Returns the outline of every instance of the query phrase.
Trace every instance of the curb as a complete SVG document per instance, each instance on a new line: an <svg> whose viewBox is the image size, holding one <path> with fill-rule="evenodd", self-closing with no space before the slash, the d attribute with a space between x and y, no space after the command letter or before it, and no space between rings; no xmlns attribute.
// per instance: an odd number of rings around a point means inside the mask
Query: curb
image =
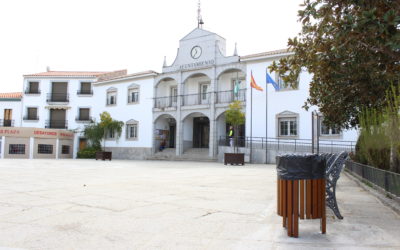
<svg viewBox="0 0 400 250"><path fill-rule="evenodd" d="M387 197L388 193L383 191L384 190L380 190L373 186L371 187L363 183L361 179L355 176L348 171L346 170L347 171L343 171L346 175L348 177L352 180L356 182L362 188L370 193L383 203L385 205L395 212L396 214L400 216L400 201L396 198L392 198L392 199Z"/></svg>

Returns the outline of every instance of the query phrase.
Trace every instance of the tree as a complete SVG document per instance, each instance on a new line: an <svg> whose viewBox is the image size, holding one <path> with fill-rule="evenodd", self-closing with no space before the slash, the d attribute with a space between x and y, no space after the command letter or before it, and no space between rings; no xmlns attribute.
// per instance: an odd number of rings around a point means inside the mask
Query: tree
<svg viewBox="0 0 400 250"><path fill-rule="evenodd" d="M119 138L122 132L122 128L124 124L122 121L118 121L113 119L112 118L108 112L104 112L100 114L100 123L94 122L85 127L84 132L85 137L91 142L92 146L99 147L100 147L102 139L103 141L103 149L105 152L105 146L107 135L112 130L117 139Z"/></svg>
<svg viewBox="0 0 400 250"><path fill-rule="evenodd" d="M235 140L234 147L235 152L237 152L238 132L238 130L239 126L245 123L245 115L243 111L242 113L242 106L240 101L234 101L229 105L229 109L225 112L225 118L227 123L233 126L234 130L234 136Z"/></svg>
<svg viewBox="0 0 400 250"><path fill-rule="evenodd" d="M364 107L371 107L379 111L383 109L386 92L392 83L399 84L400 74L400 1L396 0L305 0L299 13L299 20L302 24L302 30L298 36L288 40L289 50L293 52L293 56L281 59L278 63L274 62L268 69L275 71L289 84L295 83L299 74L303 69L307 69L313 76L310 85L310 95L303 107L307 109L312 105L316 105L324 115L324 121L330 126L338 126L346 129L359 125L359 114Z"/></svg>
<svg viewBox="0 0 400 250"><path fill-rule="evenodd" d="M386 101L384 109L380 112L372 108L364 108L360 116L361 133L359 141L359 146L357 154L360 154L358 158L366 158L366 163L384 169L388 169L391 171L400 173L400 93L400 86L396 87L392 86L386 95Z"/></svg>

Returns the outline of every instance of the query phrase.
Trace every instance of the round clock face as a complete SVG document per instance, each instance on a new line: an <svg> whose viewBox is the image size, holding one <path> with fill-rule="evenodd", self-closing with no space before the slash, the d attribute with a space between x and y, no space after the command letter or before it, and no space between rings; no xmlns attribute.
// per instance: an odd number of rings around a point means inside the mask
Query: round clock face
<svg viewBox="0 0 400 250"><path fill-rule="evenodd" d="M192 48L191 52L191 56L193 59L197 59L201 56L202 52L202 50L200 46L196 46Z"/></svg>

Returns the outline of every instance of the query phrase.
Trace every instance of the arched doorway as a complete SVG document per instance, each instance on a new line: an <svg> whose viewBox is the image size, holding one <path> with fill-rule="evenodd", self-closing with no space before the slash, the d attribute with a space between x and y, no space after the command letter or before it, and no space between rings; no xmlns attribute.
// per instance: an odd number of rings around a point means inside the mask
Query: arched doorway
<svg viewBox="0 0 400 250"><path fill-rule="evenodd" d="M161 151L165 149L166 148L175 148L176 146L176 120L172 115L168 114L165 114L161 115L155 120L154 125L154 142L155 152Z"/></svg>
<svg viewBox="0 0 400 250"><path fill-rule="evenodd" d="M183 127L183 150L184 152L191 148L209 148L210 142L210 121L208 117L202 113L198 112L195 112L188 115L184 118L182 123Z"/></svg>

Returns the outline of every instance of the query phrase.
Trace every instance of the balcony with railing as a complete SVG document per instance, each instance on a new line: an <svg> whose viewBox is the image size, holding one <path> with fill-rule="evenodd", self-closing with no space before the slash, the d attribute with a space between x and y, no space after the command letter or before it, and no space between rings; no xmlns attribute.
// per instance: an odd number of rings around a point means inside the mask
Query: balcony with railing
<svg viewBox="0 0 400 250"><path fill-rule="evenodd" d="M0 126L5 127L14 127L14 120L4 119L0 119Z"/></svg>
<svg viewBox="0 0 400 250"><path fill-rule="evenodd" d="M28 89L25 89L24 93L27 94L37 95L41 94L41 91L38 89L32 89L26 88Z"/></svg>
<svg viewBox="0 0 400 250"><path fill-rule="evenodd" d="M39 119L39 117L37 116L32 116L26 115L28 116L24 116L23 119L25 121L38 121Z"/></svg>
<svg viewBox="0 0 400 250"><path fill-rule="evenodd" d="M93 93L92 89L79 89L81 90L77 90L77 95L85 95L92 96L93 94Z"/></svg>
<svg viewBox="0 0 400 250"><path fill-rule="evenodd" d="M182 104L183 106L202 105L206 105L211 103L211 93L209 92L205 93L201 93L184 95L180 96L182 97Z"/></svg>
<svg viewBox="0 0 400 250"><path fill-rule="evenodd" d="M46 120L45 127L45 128L62 129L67 129L68 127L68 121L66 120Z"/></svg>
<svg viewBox="0 0 400 250"><path fill-rule="evenodd" d="M57 102L68 103L69 101L69 94L65 93L48 93L47 96L47 102Z"/></svg>
<svg viewBox="0 0 400 250"><path fill-rule="evenodd" d="M165 108L172 108L177 106L177 104L178 96L168 96L164 97L160 97L154 98L154 108L162 109Z"/></svg>
<svg viewBox="0 0 400 250"><path fill-rule="evenodd" d="M75 119L75 121L80 122L91 122L93 119L93 117L89 116L77 116Z"/></svg>
<svg viewBox="0 0 400 250"><path fill-rule="evenodd" d="M238 101L245 102L246 100L246 89L241 89L236 93L232 90L226 91L222 91L216 92L216 103L221 103L219 104L226 103L230 103L234 101Z"/></svg>

